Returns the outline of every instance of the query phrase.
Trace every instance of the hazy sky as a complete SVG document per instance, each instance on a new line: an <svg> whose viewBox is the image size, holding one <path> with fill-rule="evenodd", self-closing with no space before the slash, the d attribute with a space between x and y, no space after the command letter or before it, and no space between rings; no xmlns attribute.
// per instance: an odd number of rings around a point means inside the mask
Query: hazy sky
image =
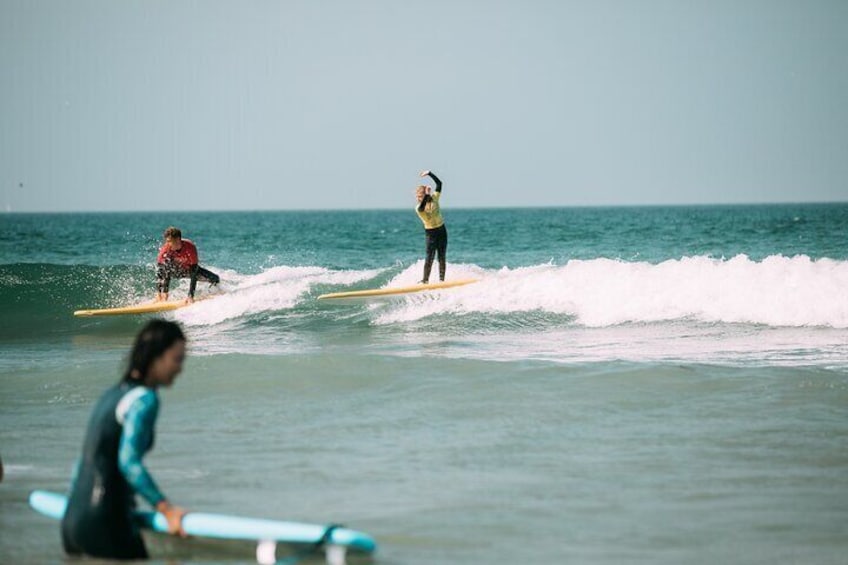
<svg viewBox="0 0 848 565"><path fill-rule="evenodd" d="M445 181L445 206L523 206L848 200L848 3L844 1L519 1L197 1L74 1L0 0L0 183L4 205L18 211L200 209L391 208L411 206L419 169L432 167Z"/></svg>

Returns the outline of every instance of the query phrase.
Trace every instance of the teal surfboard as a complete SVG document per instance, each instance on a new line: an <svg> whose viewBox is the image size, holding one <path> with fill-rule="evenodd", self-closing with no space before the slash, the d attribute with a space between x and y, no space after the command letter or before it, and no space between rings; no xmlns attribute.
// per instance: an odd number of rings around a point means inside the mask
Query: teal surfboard
<svg viewBox="0 0 848 565"><path fill-rule="evenodd" d="M368 554L376 551L376 541L366 534L345 528L294 522L241 517L210 513L190 512L184 516L182 524L186 533L191 536L223 540L243 540L257 543L257 560L261 563L272 562L276 543L292 545L323 547L327 549L328 561L332 550L338 559L340 550ZM66 495L37 490L30 493L29 504L35 511L59 521L64 515L67 503ZM167 522L162 514L152 511L136 511L135 518L140 527L167 534Z"/></svg>

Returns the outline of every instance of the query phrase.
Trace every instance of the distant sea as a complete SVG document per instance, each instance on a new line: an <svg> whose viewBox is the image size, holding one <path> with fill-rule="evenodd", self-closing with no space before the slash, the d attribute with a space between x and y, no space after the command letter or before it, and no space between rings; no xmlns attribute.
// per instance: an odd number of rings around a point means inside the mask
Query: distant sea
<svg viewBox="0 0 848 565"><path fill-rule="evenodd" d="M42 214L0 214L0 452L7 474L0 486L0 563L63 563L58 526L27 509L26 496L31 489L65 490L93 401L119 376L130 342L147 317L74 319L73 309L124 305L153 297L155 256L164 227L176 225L199 246L201 264L221 275L223 295L168 315L184 325L190 340L190 358L174 389L164 391L155 448L145 461L167 496L189 509L323 523L340 522L373 535L380 545L377 564L490 563L845 564L848 553L848 204L542 209L450 209L446 201L449 278L476 277L479 283L450 290L365 303L337 304L315 301L324 292L416 283L422 276L423 229L412 211ZM215 551L179 552L176 562L209 563L230 560ZM185 281L174 288L174 296L185 295Z"/></svg>

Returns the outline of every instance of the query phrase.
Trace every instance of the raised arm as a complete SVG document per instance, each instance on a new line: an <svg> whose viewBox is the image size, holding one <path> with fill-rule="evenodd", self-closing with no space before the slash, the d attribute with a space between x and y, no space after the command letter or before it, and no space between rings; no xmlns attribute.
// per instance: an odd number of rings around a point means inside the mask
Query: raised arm
<svg viewBox="0 0 848 565"><path fill-rule="evenodd" d="M431 178L436 184L435 192L442 192L442 182L435 174L428 170L426 170L421 172L420 176L422 177L427 176Z"/></svg>

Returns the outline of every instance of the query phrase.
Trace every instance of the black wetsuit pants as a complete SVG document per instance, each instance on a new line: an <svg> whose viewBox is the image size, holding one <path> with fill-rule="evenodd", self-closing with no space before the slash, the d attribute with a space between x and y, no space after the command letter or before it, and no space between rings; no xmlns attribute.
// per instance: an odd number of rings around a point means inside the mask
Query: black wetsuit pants
<svg viewBox="0 0 848 565"><path fill-rule="evenodd" d="M194 297L196 286L198 280L208 282L214 285L220 283L220 278L212 272L197 265L193 265L190 269L186 270L167 263L161 263L157 265L157 288L159 293L168 293L171 278L190 278L190 283L189 296Z"/></svg>
<svg viewBox="0 0 848 565"><path fill-rule="evenodd" d="M85 555L113 560L133 560L148 559L148 554L137 525L133 523L130 511L122 509L118 510L95 508L87 515L69 517L69 519L63 520L61 534L65 553L72 556L81 556Z"/></svg>
<svg viewBox="0 0 848 565"><path fill-rule="evenodd" d="M446 272L446 250L448 242L447 228L443 225L437 228L425 230L426 238L426 255L422 282L428 284L434 258L438 252L440 281L444 281Z"/></svg>

